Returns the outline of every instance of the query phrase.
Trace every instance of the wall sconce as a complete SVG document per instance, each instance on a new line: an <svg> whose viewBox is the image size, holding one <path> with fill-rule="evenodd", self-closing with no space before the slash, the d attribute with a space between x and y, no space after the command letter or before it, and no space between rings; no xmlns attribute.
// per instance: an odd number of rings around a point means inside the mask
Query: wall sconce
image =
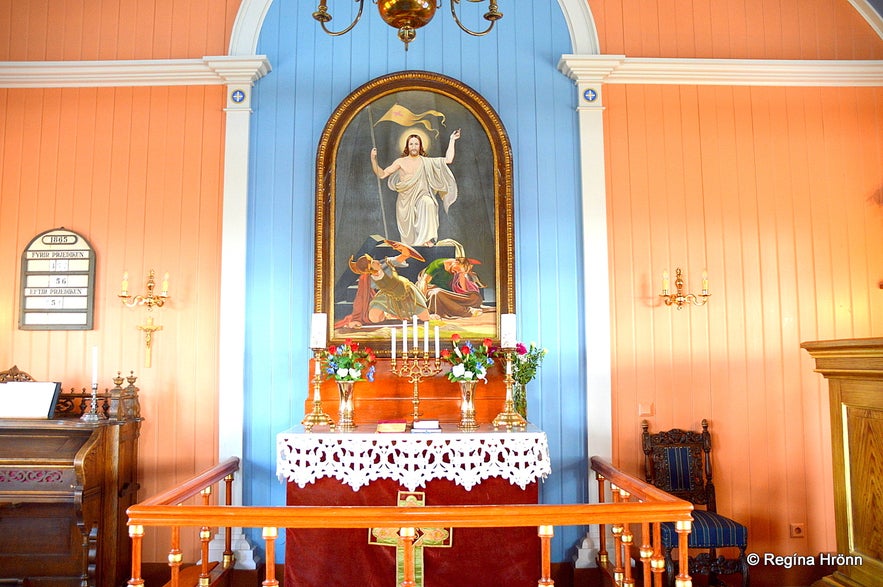
<svg viewBox="0 0 883 587"><path fill-rule="evenodd" d="M165 273L161 286L161 291L157 296L154 292L155 288L155 273L152 268L149 272L146 285L147 291L145 295L129 296L128 285L128 272L124 272L120 292L118 296L126 307L146 306L149 312L155 307L162 307L169 298L169 274ZM155 324L151 315L145 324L136 327L145 334L145 367L149 368L152 364L152 346L154 334L164 328L160 325Z"/></svg>
<svg viewBox="0 0 883 587"><path fill-rule="evenodd" d="M121 290L118 295L125 306L130 307L141 305L147 306L148 310L152 310L153 306L162 307L168 298L169 274L165 273L161 287L161 291L158 296L154 293L155 285L155 271L151 269L148 276L146 285L147 289L146 295L140 295L130 296L128 290L128 272L124 272L121 286Z"/></svg>
<svg viewBox="0 0 883 587"><path fill-rule="evenodd" d="M689 303L698 306L705 305L710 295L708 292L708 285L707 272L703 270L702 279L702 287L701 294L697 295L690 293L684 293L684 282L681 269L677 267L675 282L675 293L669 293L669 274L667 270L663 272L663 281L662 292L660 295L667 306L675 305L679 311L685 305Z"/></svg>

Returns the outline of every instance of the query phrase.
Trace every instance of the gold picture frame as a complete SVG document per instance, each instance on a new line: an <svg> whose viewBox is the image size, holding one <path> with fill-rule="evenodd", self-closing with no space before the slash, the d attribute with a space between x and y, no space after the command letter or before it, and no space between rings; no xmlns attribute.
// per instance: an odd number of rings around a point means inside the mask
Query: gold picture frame
<svg viewBox="0 0 883 587"><path fill-rule="evenodd" d="M467 339L499 341L500 315L515 312L514 273L513 174L510 143L499 116L480 94L457 80L432 72L406 71L379 77L354 90L335 110L324 128L318 147L316 169L315 260L316 264L314 310L327 315L329 345L349 339L368 344L381 356L389 355L392 331L419 314L419 349L427 339L433 348L435 331L443 344L455 333ZM417 185L420 172L408 173L415 160L406 153L407 137L417 134L427 157L420 168L428 171L422 189ZM424 295L425 313L421 302L414 289ZM372 163L372 149L376 149L376 169ZM393 168L392 179L383 175Z"/></svg>

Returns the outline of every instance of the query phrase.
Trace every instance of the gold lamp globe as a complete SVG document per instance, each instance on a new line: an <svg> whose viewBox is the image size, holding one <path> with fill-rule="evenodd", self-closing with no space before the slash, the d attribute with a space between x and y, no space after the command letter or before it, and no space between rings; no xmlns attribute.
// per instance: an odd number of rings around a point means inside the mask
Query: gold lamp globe
<svg viewBox="0 0 883 587"><path fill-rule="evenodd" d="M431 21L437 9L436 0L378 0L377 5L381 18L389 25L400 30L398 36L406 45L416 37L416 29L423 27Z"/></svg>

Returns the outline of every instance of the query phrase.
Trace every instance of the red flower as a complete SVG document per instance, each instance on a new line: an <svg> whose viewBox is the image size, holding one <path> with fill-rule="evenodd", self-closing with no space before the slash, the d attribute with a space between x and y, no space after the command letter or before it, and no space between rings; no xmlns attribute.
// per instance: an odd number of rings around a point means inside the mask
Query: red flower
<svg viewBox="0 0 883 587"><path fill-rule="evenodd" d="M463 355L468 355L472 352L471 351L470 347L468 345L464 345L460 347L460 350Z"/></svg>
<svg viewBox="0 0 883 587"><path fill-rule="evenodd" d="M451 351L448 349L443 349L441 352L441 358L448 359L451 355Z"/></svg>
<svg viewBox="0 0 883 587"><path fill-rule="evenodd" d="M456 343L457 342L461 339L460 335L456 333L453 333L451 337L452 342Z"/></svg>
<svg viewBox="0 0 883 587"><path fill-rule="evenodd" d="M492 346L493 342L490 338L486 338L483 340L483 344L488 350Z"/></svg>

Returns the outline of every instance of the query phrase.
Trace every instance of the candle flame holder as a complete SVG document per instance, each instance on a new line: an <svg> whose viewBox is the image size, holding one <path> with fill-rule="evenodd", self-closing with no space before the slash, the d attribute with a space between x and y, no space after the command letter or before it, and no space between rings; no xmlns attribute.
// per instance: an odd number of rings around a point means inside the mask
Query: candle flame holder
<svg viewBox="0 0 883 587"><path fill-rule="evenodd" d="M90 401L90 408L88 412L84 412L81 417L81 420L88 422L97 422L106 419L106 417L98 408L98 399L97 395L98 387L98 383L93 383Z"/></svg>
<svg viewBox="0 0 883 587"><path fill-rule="evenodd" d="M502 427L509 429L525 429L528 421L515 410L513 395L514 380L511 373L512 354L516 350L513 348L506 348L502 350L506 359L506 365L504 381L506 389L506 393L503 410L494 419L492 423L495 429Z"/></svg>
<svg viewBox="0 0 883 587"><path fill-rule="evenodd" d="M391 359L390 367L393 374L399 377L407 378L409 382L413 384L412 400L413 410L412 417L414 422L419 421L419 384L422 380L439 374L442 370L440 358L430 359L428 352L423 352L421 356L416 350L412 355L405 351L400 361L395 358Z"/></svg>

